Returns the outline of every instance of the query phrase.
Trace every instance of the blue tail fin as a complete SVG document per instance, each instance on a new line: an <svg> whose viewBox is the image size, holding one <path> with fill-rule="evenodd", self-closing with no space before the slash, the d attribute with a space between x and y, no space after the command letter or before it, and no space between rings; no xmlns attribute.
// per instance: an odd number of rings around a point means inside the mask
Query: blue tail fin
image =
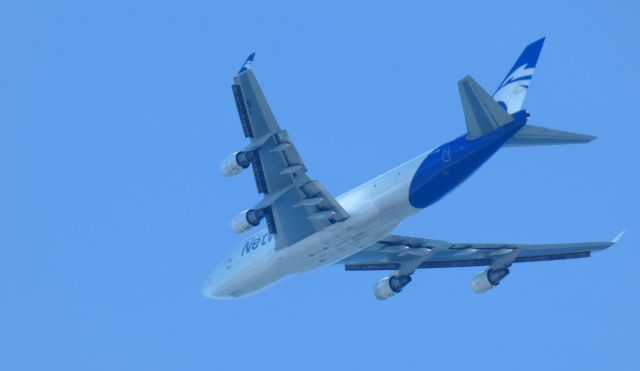
<svg viewBox="0 0 640 371"><path fill-rule="evenodd" d="M493 97L501 106L506 109L508 113L512 114L522 109L522 106L538 60L545 38L541 38L527 46L506 76L498 87Z"/></svg>

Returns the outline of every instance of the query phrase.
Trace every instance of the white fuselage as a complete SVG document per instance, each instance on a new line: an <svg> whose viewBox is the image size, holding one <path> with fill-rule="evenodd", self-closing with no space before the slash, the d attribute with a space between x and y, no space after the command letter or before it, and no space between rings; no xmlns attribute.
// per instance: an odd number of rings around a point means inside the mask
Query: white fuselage
<svg viewBox="0 0 640 371"><path fill-rule="evenodd" d="M430 152L427 152L339 196L337 200L350 215L346 220L331 225L285 248L275 248L275 241L266 229L249 237L232 249L222 262L209 276L203 288L203 293L210 298L230 298L249 294L267 286L289 275L308 271L336 263L372 245L386 236L405 218L418 211L409 203L409 189L412 178L418 167Z"/></svg>

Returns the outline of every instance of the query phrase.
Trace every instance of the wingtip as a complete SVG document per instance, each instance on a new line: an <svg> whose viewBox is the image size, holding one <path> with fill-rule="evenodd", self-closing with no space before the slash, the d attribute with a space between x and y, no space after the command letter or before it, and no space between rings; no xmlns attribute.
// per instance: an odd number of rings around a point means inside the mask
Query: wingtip
<svg viewBox="0 0 640 371"><path fill-rule="evenodd" d="M247 57L241 68L238 72L238 74L239 74L249 69L251 69L253 61L255 57L256 52L253 52Z"/></svg>
<svg viewBox="0 0 640 371"><path fill-rule="evenodd" d="M589 135L590 134L572 133L568 133L574 135L574 138L575 142L573 143L579 143L577 144L584 143L589 143L597 139L597 136Z"/></svg>
<svg viewBox="0 0 640 371"><path fill-rule="evenodd" d="M614 244L620 241L620 240L623 236L625 234L626 230L622 230L611 242L613 244Z"/></svg>

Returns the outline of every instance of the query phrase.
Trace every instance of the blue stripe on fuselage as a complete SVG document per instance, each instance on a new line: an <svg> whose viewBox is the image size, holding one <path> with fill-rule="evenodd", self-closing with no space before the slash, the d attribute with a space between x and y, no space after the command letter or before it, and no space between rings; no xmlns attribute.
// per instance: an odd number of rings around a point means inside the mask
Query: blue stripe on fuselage
<svg viewBox="0 0 640 371"><path fill-rule="evenodd" d="M466 135L457 138L452 141L440 146L428 155L418 168L411 182L409 192L409 201L414 208L425 208L433 204L464 181L487 160L526 123L526 114L523 110L514 114L514 122L499 128L493 132L473 140L469 140Z"/></svg>

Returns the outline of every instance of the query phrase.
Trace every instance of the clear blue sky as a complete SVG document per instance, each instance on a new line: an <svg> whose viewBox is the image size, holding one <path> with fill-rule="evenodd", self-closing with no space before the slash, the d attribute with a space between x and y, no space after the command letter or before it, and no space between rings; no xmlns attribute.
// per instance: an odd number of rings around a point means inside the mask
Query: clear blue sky
<svg viewBox="0 0 640 371"><path fill-rule="evenodd" d="M1 370L325 370L329 369L536 370L639 370L640 292L638 101L639 29L635 2L420 2L305 2L119 1L17 1L0 3L0 364ZM599 139L589 145L503 150L454 193L401 225L398 233L457 241L496 242L562 242L612 239L622 228L629 230L620 245L584 260L517 265L499 288L481 297L470 292L469 282L479 268L420 271L402 294L384 303L374 300L371 288L384 272L346 272L338 265L292 278L248 298L221 302L206 300L199 291L206 274L239 238L229 231L229 219L259 199L250 173L229 180L218 174L219 160L245 145L230 88L232 77L248 54L257 51L254 69L281 125L291 133L312 175L337 195L465 131L456 82L468 73L490 91L495 88L525 45L543 36L547 38L525 106L531 111L534 124L598 135Z"/></svg>

